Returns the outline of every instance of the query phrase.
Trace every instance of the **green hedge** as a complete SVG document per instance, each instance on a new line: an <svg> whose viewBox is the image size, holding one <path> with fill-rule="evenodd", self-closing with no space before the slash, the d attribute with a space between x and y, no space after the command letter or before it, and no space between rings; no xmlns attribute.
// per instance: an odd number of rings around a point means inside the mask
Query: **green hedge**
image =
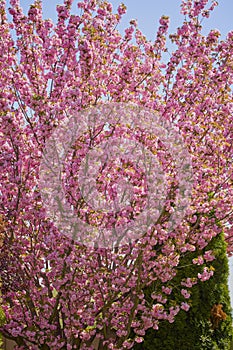
<svg viewBox="0 0 233 350"><path fill-rule="evenodd" d="M0 306L0 326L4 324L5 318L5 316ZM4 348L3 347L3 342L1 332L0 334L0 349Z"/></svg>
<svg viewBox="0 0 233 350"><path fill-rule="evenodd" d="M153 330L148 330L146 334L145 341L141 344L134 345L134 350L194 350L230 350L232 338L232 325L231 310L228 286L228 276L229 272L228 263L228 259L226 253L226 246L223 234L220 234L211 241L205 250L213 250L215 254L216 258L211 264L215 270L214 275L210 280L203 282L199 282L192 288L191 307L188 312L181 310L172 324L167 321L161 321L158 331ZM180 265L185 267L178 269L178 273L175 279L177 287L183 278L197 275L197 270L204 268L191 264L192 259L198 256L201 252L188 253L181 261ZM222 304L223 311L227 314L227 318L219 322L218 327L213 328L211 321L211 309L216 304ZM171 295L171 300L181 300L180 291L174 287L174 291ZM150 287L146 292L149 298L152 291Z"/></svg>

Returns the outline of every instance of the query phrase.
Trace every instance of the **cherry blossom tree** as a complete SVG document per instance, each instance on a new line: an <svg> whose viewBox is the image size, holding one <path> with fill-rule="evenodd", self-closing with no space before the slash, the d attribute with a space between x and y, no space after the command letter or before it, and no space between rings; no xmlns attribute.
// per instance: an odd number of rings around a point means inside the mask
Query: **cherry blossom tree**
<svg viewBox="0 0 233 350"><path fill-rule="evenodd" d="M198 280L205 281L214 274L211 262L214 258L213 253L205 248L214 236L224 232L228 244L228 252L232 252L232 237L233 171L232 158L233 111L232 94L233 72L233 31L222 41L218 30L211 30L207 36L202 34L202 21L209 17L217 2L184 0L181 6L184 21L174 34L169 35L175 50L169 55L166 44L169 18L162 16L154 42L148 41L138 27L136 21L132 20L123 35L116 29L127 9L122 3L114 14L109 1L86 0L73 4L73 0L67 0L57 7L57 24L42 17L42 2L36 0L25 15L18 0L10 0L9 15L6 10L6 2L2 0L0 6L0 42L1 188L0 224L1 232L1 298L6 321L0 330L6 338L14 340L18 350L31 349L131 349L135 343L141 343L148 328L158 329L160 319L172 322L180 309L188 310L192 287ZM173 227L168 226L178 205L177 198L181 179L174 160L162 136L145 132L143 126L135 128L119 123L105 129L106 123L100 122L93 134L87 129L75 142L63 175L63 182L69 202L79 217L94 226L116 227L135 219L144 208L146 195L145 174L127 159L106 164L99 172L96 182L98 191L111 199L115 199L114 184L120 177L127 178L136 189L129 206L115 215L93 214L76 188L75 174L86 152L96 147L104 140L117 137L134 138L156 156L166 176L167 192L164 205L158 218L148 230L127 244L116 244L110 248L97 241L92 247L62 233L46 211L39 185L41 164L48 139L73 114L82 116L88 108L103 108L113 103L140 108L160 116L160 121L173 125L188 151L192 164L192 190L189 203L181 220ZM175 276L180 260L187 252L200 250L201 254L192 263L203 267L194 279L187 275L177 287L180 291L182 302L170 301L167 297L171 292L171 282ZM154 285L150 298L145 298L145 288Z"/></svg>

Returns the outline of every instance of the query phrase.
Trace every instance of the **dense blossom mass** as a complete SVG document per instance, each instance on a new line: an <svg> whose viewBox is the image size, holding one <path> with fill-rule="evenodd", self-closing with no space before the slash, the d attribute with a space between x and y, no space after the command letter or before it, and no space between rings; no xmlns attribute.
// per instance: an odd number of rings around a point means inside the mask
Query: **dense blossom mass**
<svg viewBox="0 0 233 350"><path fill-rule="evenodd" d="M127 9L121 4L115 12L108 1L86 0L75 3L69 0L57 6L57 24L42 17L42 1L36 0L25 15L18 0L10 0L9 14L6 9L6 2L2 0L0 4L0 96L1 140L0 149L1 183L0 230L1 260L0 264L2 305L6 320L1 329L4 336L15 341L19 350L33 349L131 349L135 342L141 343L148 328L158 329L160 319L172 322L180 309L188 310L192 287L198 280L205 281L214 274L211 262L214 258L212 251L205 249L209 241L219 233L224 232L230 255L233 249L232 215L233 201L233 168L232 159L233 117L232 87L233 81L233 31L222 40L219 30L211 30L208 35L202 35L202 26L216 6L216 2L184 0L181 6L184 21L174 34L169 36L175 50L168 56L167 49L169 18L164 16L159 20L159 27L154 41L148 41L133 19L123 34L116 29ZM110 250L97 244L91 247L77 242L61 233L48 216L43 204L39 186L40 165L46 142L62 121L77 112L111 102L131 104L148 109L174 126L183 139L192 160L192 194L183 219L170 230L168 226L169 219L175 209L178 179L174 161L163 143L158 140L158 135L148 135L137 129L138 141L151 146L165 172L169 189L163 210L151 229L133 243L113 246ZM114 199L114 182L116 178L128 176L134 188L138 186L134 200L126 210L106 223L114 226L117 220L129 219L143 209L145 192L142 188L144 174L136 165L123 160L107 165L98 176L96 182L99 192ZM100 220L85 205L81 195L75 192L76 181L73 176L82 154L106 137L123 136L122 125L117 125L119 133L104 131L94 141L86 129L76 142L63 174L63 180L68 200L84 221ZM192 263L203 268L195 277L189 275L177 286L172 283L181 257L192 250L200 253ZM170 298L173 288L180 289L180 301ZM146 300L144 291L150 285L153 293ZM123 133L132 131L126 128Z"/></svg>

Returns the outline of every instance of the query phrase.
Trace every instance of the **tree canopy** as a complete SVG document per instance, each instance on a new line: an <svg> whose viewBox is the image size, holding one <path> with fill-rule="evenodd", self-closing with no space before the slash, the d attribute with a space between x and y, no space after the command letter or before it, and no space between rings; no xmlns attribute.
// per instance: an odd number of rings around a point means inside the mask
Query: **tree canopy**
<svg viewBox="0 0 233 350"><path fill-rule="evenodd" d="M199 281L207 281L213 274L214 251L205 249L212 239L223 233L228 245L228 253L232 252L233 157L232 146L233 122L232 114L233 52L233 31L221 40L219 30L213 29L206 36L202 32L202 21L208 17L217 5L217 1L182 1L181 9L184 19L177 31L169 37L175 48L166 60L169 17L162 16L154 41L148 41L132 19L122 35L117 28L127 8L121 3L115 14L109 1L88 0L78 1L75 13L71 11L73 0L67 0L57 7L57 23L42 17L42 1L37 0L31 5L27 14L23 13L19 0L10 0L9 14L6 9L6 1L0 3L0 87L1 149L0 153L1 177L0 193L1 247L1 298L6 321L1 330L4 336L15 341L18 349L70 350L75 349L129 349L142 341L147 329L158 329L161 321L173 322L180 310L188 311L193 287ZM76 190L81 180L74 174L83 171L83 187L91 174L92 167L97 177L94 183L96 196L105 200L106 205L117 202L116 182L123 183L129 194L123 208L108 211L94 208L87 203L87 193ZM87 237L90 231L99 233L88 244L64 233L56 224L55 218L63 213L53 206L62 191L67 202L81 222L86 223L75 231L78 237ZM180 296L170 304L169 296L173 292L172 283L180 267L180 262L190 251L199 253L190 263L199 267L194 275L185 275L176 287ZM126 242L125 228L138 221L148 207L158 217L140 234ZM47 160L52 144L56 144L54 156L41 190L41 164ZM58 173L59 185L46 203L42 194L51 185L53 170ZM106 146L98 159L98 153L103 144L121 148L120 138L127 141L116 160ZM160 171L147 177L147 170L152 163L146 159L156 159ZM103 232L117 232L116 242L106 245ZM94 118L73 141L72 131L82 128L90 114ZM68 142L71 146L65 155L68 162L60 167L62 148ZM159 187L153 192L153 181L165 182L166 193ZM153 284L154 288L149 300L144 291ZM158 203L155 207L148 205L148 194ZM191 168L184 167L187 153L191 161ZM93 161L87 171L84 165L89 156ZM62 139L56 140L57 130L62 130ZM66 224L70 224L69 217L65 214ZM138 144L140 157L136 158L137 148ZM144 154L146 167L142 169Z"/></svg>

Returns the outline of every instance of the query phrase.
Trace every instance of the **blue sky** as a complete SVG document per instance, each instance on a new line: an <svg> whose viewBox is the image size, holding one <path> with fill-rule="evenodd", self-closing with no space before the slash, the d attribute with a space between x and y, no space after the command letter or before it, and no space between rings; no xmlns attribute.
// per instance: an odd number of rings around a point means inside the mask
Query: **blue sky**
<svg viewBox="0 0 233 350"><path fill-rule="evenodd" d="M159 18L163 15L167 15L170 17L171 21L170 25L171 31L174 31L176 27L180 25L182 18L180 14L180 5L181 1L177 0L161 0L163 1L155 0L126 0L122 2L124 2L128 9L126 17L129 21L132 18L137 18L140 27L143 31L146 36L150 39L154 39L155 34L158 23ZM205 21L204 25L205 29L204 31L207 31L213 28L218 28L222 33L224 37L228 31L233 30L233 22L232 18L233 8L233 0L220 0L219 5L212 14L210 18ZM121 1L115 0L110 1L113 5L121 3Z"/></svg>
<svg viewBox="0 0 233 350"><path fill-rule="evenodd" d="M161 15L168 15L171 19L171 31L174 31L175 28L180 25L182 17L179 12L181 0L110 0L115 9L121 2L124 2L128 9L127 13L124 18L121 28L127 25L128 21L133 18L138 19L139 26L147 37L149 39L153 40L158 26L158 22ZM228 31L233 30L233 22L232 18L233 8L233 0L219 0L219 5L212 14L211 18L206 20L204 24L204 31L206 32L212 28L218 28L224 37ZM55 9L56 4L61 4L63 0L43 0L44 12L45 17L54 19ZM21 0L21 4L26 11L33 0Z"/></svg>
<svg viewBox="0 0 233 350"><path fill-rule="evenodd" d="M170 32L174 32L177 27L181 25L182 17L179 12L181 0L109 0L115 8L123 1L127 7L127 13L124 17L121 25L119 28L122 32L131 19L137 19L140 28L149 40L154 40L158 26L159 18L163 15L168 15L170 18ZM210 18L205 20L203 24L203 32L206 33L211 29L215 28L219 29L222 34L223 39L229 31L233 30L233 21L232 17L233 11L233 0L219 0L219 5L212 14ZM55 10L56 4L61 4L63 0L43 0L44 12L44 18L51 18L55 21ZM230 261L230 269L231 273L229 282L231 293L232 307L233 305L233 257ZM21 0L22 7L27 11L28 7L34 1L30 0Z"/></svg>

